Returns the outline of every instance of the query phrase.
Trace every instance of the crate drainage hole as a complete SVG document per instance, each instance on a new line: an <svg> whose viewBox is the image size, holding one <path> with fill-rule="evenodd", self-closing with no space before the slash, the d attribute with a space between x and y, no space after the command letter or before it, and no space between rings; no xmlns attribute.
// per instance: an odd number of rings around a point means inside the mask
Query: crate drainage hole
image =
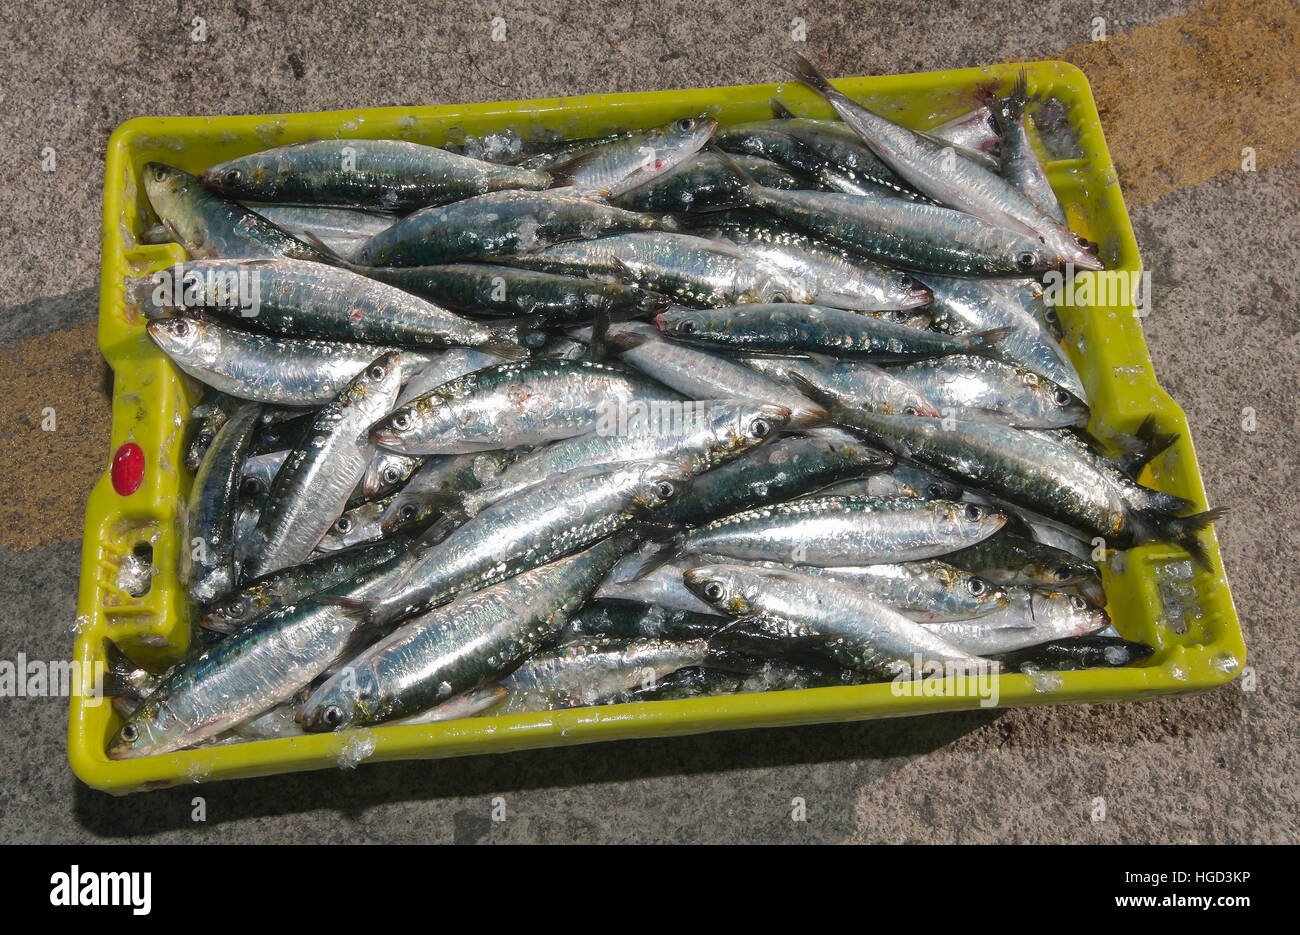
<svg viewBox="0 0 1300 935"><path fill-rule="evenodd" d="M147 542L140 542L134 546L132 552L123 559L116 577L116 584L118 588L133 597L139 598L145 596L151 588L153 577L153 546Z"/></svg>

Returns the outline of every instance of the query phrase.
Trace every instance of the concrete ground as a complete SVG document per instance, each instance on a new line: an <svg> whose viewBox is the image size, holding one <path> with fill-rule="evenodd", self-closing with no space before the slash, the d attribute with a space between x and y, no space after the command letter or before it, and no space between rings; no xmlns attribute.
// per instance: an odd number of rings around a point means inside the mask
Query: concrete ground
<svg viewBox="0 0 1300 935"><path fill-rule="evenodd" d="M66 659L74 614L84 498L107 461L109 379L95 345L99 218L105 144L114 126L135 115L275 112L676 88L777 80L801 17L809 51L832 74L889 73L1058 57L1080 64L1091 80L1156 295L1145 333L1160 381L1189 414L1211 503L1232 509L1216 527L1259 686L1245 693L1237 682L1207 694L1150 703L960 714L884 722L729 733L436 762L415 762L203 786L208 822L191 822L192 787L118 799L87 789L71 775L65 756L66 699L0 700L0 841L873 842L1298 842L1297 616L1294 598L1300 353L1297 266L1300 13L1287 1L1011 0L982 4L816 0L767 5L721 2L496 4L400 3L293 4L272 0L146 6L33 1L0 8L0 132L7 158L0 160L0 375L0 658ZM505 796L509 820L489 821L492 797ZM792 798L807 801L807 822L790 820ZM1093 797L1107 799L1106 821L1091 821ZM57 431L41 431L41 412L56 408ZM190 41L195 16L206 20L206 42ZM491 42L493 16L505 19L505 42ZM1257 411L1256 431L1242 430L1242 408ZM1243 148L1255 150L1255 171L1242 171ZM55 172L42 171L45 147L55 150ZM1089 41L1102 17L1108 41Z"/></svg>

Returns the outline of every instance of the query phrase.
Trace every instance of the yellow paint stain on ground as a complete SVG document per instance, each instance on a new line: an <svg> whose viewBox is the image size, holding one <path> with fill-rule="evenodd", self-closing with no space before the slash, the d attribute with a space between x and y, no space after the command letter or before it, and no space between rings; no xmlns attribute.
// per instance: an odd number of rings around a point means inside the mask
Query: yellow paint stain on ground
<svg viewBox="0 0 1300 935"><path fill-rule="evenodd" d="M1300 6L1287 0L1215 0L1180 16L1065 50L1061 57L1082 69L1092 85L1107 141L1128 204L1147 204L1171 192L1228 174L1242 172L1244 148L1253 148L1258 170L1290 161L1297 148L1296 126L1300 123Z"/></svg>
<svg viewBox="0 0 1300 935"><path fill-rule="evenodd" d="M4 478L0 502L0 545L18 552L81 537L86 500L97 478L107 466L111 405L103 389L107 368L96 342L96 324L91 322L78 327L30 338L0 351L0 371L7 375L6 393L0 395L0 477ZM45 431L41 426L47 406L54 409L55 431Z"/></svg>

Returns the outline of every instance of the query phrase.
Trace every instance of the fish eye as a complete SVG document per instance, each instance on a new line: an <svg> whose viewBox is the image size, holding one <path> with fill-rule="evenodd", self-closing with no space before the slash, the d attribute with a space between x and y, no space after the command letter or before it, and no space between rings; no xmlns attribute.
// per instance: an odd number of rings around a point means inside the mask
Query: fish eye
<svg viewBox="0 0 1300 935"><path fill-rule="evenodd" d="M224 184L229 185L233 185L239 182L242 177L242 173L237 169L232 168L225 171L221 177Z"/></svg>
<svg viewBox="0 0 1300 935"><path fill-rule="evenodd" d="M695 121L688 118L683 118L677 121L676 125L679 130L685 132L689 131L694 128Z"/></svg>
<svg viewBox="0 0 1300 935"><path fill-rule="evenodd" d="M1070 402L1071 398L1069 393L1062 389L1059 389L1054 393L1053 398L1057 405L1062 406L1067 406Z"/></svg>
<svg viewBox="0 0 1300 935"><path fill-rule="evenodd" d="M929 497L933 499L940 499L943 497L944 491L940 485L936 484L931 484L926 488L926 492Z"/></svg>
<svg viewBox="0 0 1300 935"><path fill-rule="evenodd" d="M703 590L704 595L708 600L715 601L721 600L725 595L725 588L721 583L714 581L708 583Z"/></svg>
<svg viewBox="0 0 1300 935"><path fill-rule="evenodd" d="M1031 252L1026 251L1017 255L1016 259L1016 263L1019 269L1026 271L1032 270L1036 262L1036 256Z"/></svg>
<svg viewBox="0 0 1300 935"><path fill-rule="evenodd" d="M170 329L173 334L178 337L185 337L191 332L191 324L189 320L184 318L177 318L171 322Z"/></svg>
<svg viewBox="0 0 1300 935"><path fill-rule="evenodd" d="M382 380L387 375L387 369L382 365L378 364L374 364L367 370L367 374L370 379L376 381Z"/></svg>
<svg viewBox="0 0 1300 935"><path fill-rule="evenodd" d="M1061 566L1054 570L1054 574L1057 580L1062 582L1068 580L1073 577L1073 570L1067 566Z"/></svg>
<svg viewBox="0 0 1300 935"><path fill-rule="evenodd" d="M260 480L255 477L249 477L244 479L240 487L240 493L246 497L251 497L259 495L263 492L263 486Z"/></svg>
<svg viewBox="0 0 1300 935"><path fill-rule="evenodd" d="M1055 324L1059 323L1059 317L1057 312L1053 307L1046 310L1044 317L1050 323Z"/></svg>
<svg viewBox="0 0 1300 935"><path fill-rule="evenodd" d="M967 588L972 595L979 596L986 592L987 586L983 580L976 577L968 578L967 584Z"/></svg>
<svg viewBox="0 0 1300 935"><path fill-rule="evenodd" d="M675 486L671 483L667 481L661 481L656 486L655 491L658 497L663 500L669 499L675 494L676 490Z"/></svg>
<svg viewBox="0 0 1300 935"><path fill-rule="evenodd" d="M407 504L400 509L398 514L400 519L404 521L408 521L412 519L416 516L418 511L416 506L413 504Z"/></svg>
<svg viewBox="0 0 1300 935"><path fill-rule="evenodd" d="M385 483L392 484L400 481L400 472L396 466L388 465L382 472L382 478Z"/></svg>
<svg viewBox="0 0 1300 935"><path fill-rule="evenodd" d="M158 165L151 166L151 174L155 180L163 180L166 176L166 171L162 166Z"/></svg>
<svg viewBox="0 0 1300 935"><path fill-rule="evenodd" d="M322 720L328 727L336 727L342 722L344 715L342 709L336 706L328 706L322 713Z"/></svg>
<svg viewBox="0 0 1300 935"><path fill-rule="evenodd" d="M984 511L978 506L974 504L967 504L964 510L964 514L969 521L977 521L984 516Z"/></svg>
<svg viewBox="0 0 1300 935"><path fill-rule="evenodd" d="M908 406L903 409L903 414L907 416L912 416L914 417L919 415L919 412L917 408L913 406Z"/></svg>
<svg viewBox="0 0 1300 935"><path fill-rule="evenodd" d="M408 410L401 410L393 415L390 420L390 424L393 429L400 432L408 430L411 426L412 422L412 418Z"/></svg>
<svg viewBox="0 0 1300 935"><path fill-rule="evenodd" d="M238 598L229 602L226 609L227 613L234 616L241 616L247 612L247 602L242 598Z"/></svg>
<svg viewBox="0 0 1300 935"><path fill-rule="evenodd" d="M1070 599L1070 603L1073 608L1080 611L1086 609L1087 605L1085 601L1080 597L1076 596L1072 596Z"/></svg>
<svg viewBox="0 0 1300 935"><path fill-rule="evenodd" d="M750 423L749 430L751 436L757 439L764 439L771 431L771 425L765 420L760 418L754 420Z"/></svg>
<svg viewBox="0 0 1300 935"><path fill-rule="evenodd" d="M790 301L790 297L784 292L779 291L772 293L770 297L772 302L777 303L785 303Z"/></svg>
<svg viewBox="0 0 1300 935"><path fill-rule="evenodd" d="M139 732L135 725L129 723L122 726L119 733L122 740L128 743L133 743L139 738Z"/></svg>
<svg viewBox="0 0 1300 935"><path fill-rule="evenodd" d="M352 529L353 521L351 517L343 516L336 521L335 526L336 531L341 534L346 534Z"/></svg>
<svg viewBox="0 0 1300 935"><path fill-rule="evenodd" d="M689 334L696 332L697 327L694 321L690 319L685 319L678 324L678 331L682 333Z"/></svg>

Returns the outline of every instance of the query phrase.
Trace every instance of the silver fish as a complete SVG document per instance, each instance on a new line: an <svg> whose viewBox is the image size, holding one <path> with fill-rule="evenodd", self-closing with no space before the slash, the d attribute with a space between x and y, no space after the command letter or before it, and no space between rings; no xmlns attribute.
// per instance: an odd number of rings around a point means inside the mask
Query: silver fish
<svg viewBox="0 0 1300 935"><path fill-rule="evenodd" d="M1059 592L1029 591L1015 589L1006 607L972 620L958 620L925 624L927 629L945 640L970 652L985 655L1008 652L1063 638L1087 635L1103 629L1109 624L1109 618L1104 610L1090 606L1080 597Z"/></svg>
<svg viewBox="0 0 1300 935"><path fill-rule="evenodd" d="M373 345L303 339L275 338L243 332L213 323L185 318L170 318L151 322L146 329L153 340L178 367L202 382L240 398L275 405L303 407L322 406L333 400L344 387L380 355L397 349ZM404 365L419 366L431 359L420 351L399 351Z"/></svg>
<svg viewBox="0 0 1300 935"><path fill-rule="evenodd" d="M397 396L402 376L398 354L391 353L379 357L345 387L336 399L321 410L305 443L290 453L275 480L259 519L256 535L258 543L245 565L244 574L251 579L305 560L342 513L351 492L362 478L373 451L364 435L366 427L390 408Z"/></svg>
<svg viewBox="0 0 1300 935"><path fill-rule="evenodd" d="M703 307L761 301L809 302L813 296L805 286L782 270L748 254L731 242L681 233L659 232L617 234L587 241L553 246L527 255L505 258L509 264L552 272L593 275L628 280L644 288L673 297L677 301L690 306Z"/></svg>
<svg viewBox="0 0 1300 935"><path fill-rule="evenodd" d="M458 597L452 602L412 620L347 663L313 693L303 705L302 723L309 731L330 730L411 716L505 674L556 636L632 542L628 535L601 541L585 551L526 572L485 589Z"/></svg>
<svg viewBox="0 0 1300 935"><path fill-rule="evenodd" d="M684 534L679 542L682 552L716 555L734 559L832 567L912 561L937 557L989 537L1007 521L1005 515L975 504L911 498L822 497L795 500L742 511L706 524Z"/></svg>
<svg viewBox="0 0 1300 935"><path fill-rule="evenodd" d="M405 454L453 454L537 444L595 431L611 431L625 419L630 406L679 409L682 397L636 372L586 361L536 360L488 367L457 378L413 400L376 423L370 434L373 441L385 448Z"/></svg>
<svg viewBox="0 0 1300 935"><path fill-rule="evenodd" d="M930 630L880 602L861 589L839 581L788 570L729 564L701 566L684 574L687 586L715 607L750 624L800 640L819 640L827 653L838 662L875 675L888 676L898 673L918 655L923 665L954 664L977 670L990 664L948 642Z"/></svg>
<svg viewBox="0 0 1300 935"><path fill-rule="evenodd" d="M1070 262L1080 269L1098 270L1104 267L1067 227L1045 212L992 170L969 160L954 158L941 142L927 138L864 108L833 87L805 57L797 56L796 77L822 95L885 163L919 190L939 202L1005 228L1034 236L1042 241L1063 263Z"/></svg>

